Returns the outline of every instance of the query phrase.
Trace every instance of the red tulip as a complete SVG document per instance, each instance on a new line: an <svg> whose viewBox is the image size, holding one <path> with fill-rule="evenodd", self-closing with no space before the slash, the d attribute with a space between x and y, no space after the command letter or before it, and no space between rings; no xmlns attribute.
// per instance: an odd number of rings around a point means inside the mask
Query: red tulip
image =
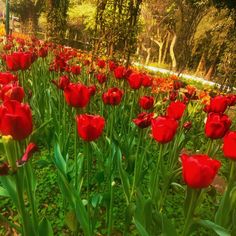
<svg viewBox="0 0 236 236"><path fill-rule="evenodd" d="M152 108L153 108L154 102L154 98L151 96L142 96L141 98L140 96L139 103L140 107L141 107L146 110L148 110Z"/></svg>
<svg viewBox="0 0 236 236"><path fill-rule="evenodd" d="M184 128L184 129L188 130L191 129L192 125L192 122L188 121L186 122L185 122L183 126Z"/></svg>
<svg viewBox="0 0 236 236"><path fill-rule="evenodd" d="M0 131L2 135L10 135L16 140L20 140L24 139L30 135L32 131L33 127L32 120L32 116L30 108L28 104L23 104L15 100L11 100L4 102L0 107Z"/></svg>
<svg viewBox="0 0 236 236"><path fill-rule="evenodd" d="M171 141L174 137L178 127L178 123L174 118L160 116L155 119L153 119L151 123L152 127L152 132L153 138L157 141L161 143L167 143Z"/></svg>
<svg viewBox="0 0 236 236"><path fill-rule="evenodd" d="M128 80L129 84L132 89L138 89L140 88L142 84L142 80L143 78L141 74L137 73L132 73L128 78Z"/></svg>
<svg viewBox="0 0 236 236"><path fill-rule="evenodd" d="M17 84L10 84L6 85L2 88L0 92L0 96L2 100L3 101L12 100L16 100L20 102L22 102L25 95L23 88L21 87L16 83Z"/></svg>
<svg viewBox="0 0 236 236"><path fill-rule="evenodd" d="M104 84L102 83L106 82L107 78L105 74L98 74L95 76L100 84Z"/></svg>
<svg viewBox="0 0 236 236"><path fill-rule="evenodd" d="M62 76L59 78L58 88L62 90L63 90L70 84L70 80L68 76L66 75Z"/></svg>
<svg viewBox="0 0 236 236"><path fill-rule="evenodd" d="M5 85L11 82L13 82L18 80L17 76L14 75L9 72L0 72L0 84Z"/></svg>
<svg viewBox="0 0 236 236"><path fill-rule="evenodd" d="M236 105L236 95L232 94L231 94L227 96L228 106L232 106Z"/></svg>
<svg viewBox="0 0 236 236"><path fill-rule="evenodd" d="M186 106L183 102L177 101L175 102L171 102L167 109L167 114L168 116L177 120L181 119L182 116L185 110Z"/></svg>
<svg viewBox="0 0 236 236"><path fill-rule="evenodd" d="M205 127L205 132L206 136L212 139L218 139L224 137L225 133L226 134L230 127L231 123L231 121L228 116L224 114L214 113L213 113L208 114L208 115Z"/></svg>
<svg viewBox="0 0 236 236"><path fill-rule="evenodd" d="M64 94L66 101L69 106L76 107L84 107L89 103L90 99L90 93L88 87L82 84L78 84L70 83L64 90Z"/></svg>
<svg viewBox="0 0 236 236"><path fill-rule="evenodd" d="M231 131L227 133L224 137L224 141L223 148L224 156L228 158L230 158L234 160L236 160L236 131Z"/></svg>
<svg viewBox="0 0 236 236"><path fill-rule="evenodd" d="M182 81L178 80L174 80L173 82L173 86L175 90L179 90L182 86L183 88L183 84Z"/></svg>
<svg viewBox="0 0 236 236"><path fill-rule="evenodd" d="M117 88L109 88L107 92L103 93L102 97L104 104L112 105L116 105L120 104L123 94L123 91Z"/></svg>
<svg viewBox="0 0 236 236"><path fill-rule="evenodd" d="M209 156L205 155L196 155L198 154L188 156L187 154L182 154L181 157L183 169L183 177L185 182L189 187L194 188L207 188L213 181L221 165L219 161L212 159Z"/></svg>
<svg viewBox="0 0 236 236"><path fill-rule="evenodd" d="M170 91L169 95L169 99L172 101L175 101L176 100L178 96L178 92L174 90Z"/></svg>
<svg viewBox="0 0 236 236"><path fill-rule="evenodd" d="M98 60L97 65L99 66L97 67L104 68L106 66L106 62L103 60Z"/></svg>
<svg viewBox="0 0 236 236"><path fill-rule="evenodd" d="M117 66L114 61L109 61L109 67L110 71L114 71L115 70Z"/></svg>
<svg viewBox="0 0 236 236"><path fill-rule="evenodd" d="M103 131L105 124L105 119L102 117L98 115L95 115L84 114L76 116L78 135L85 141L93 141L99 138L101 135Z"/></svg>
<svg viewBox="0 0 236 236"><path fill-rule="evenodd" d="M228 105L228 101L227 97L219 95L220 96L217 96L213 98L211 98L210 105L206 108L207 112L224 113Z"/></svg>
<svg viewBox="0 0 236 236"><path fill-rule="evenodd" d="M92 86L88 86L89 91L90 95L90 96L94 96L95 94L97 89L95 85L90 85Z"/></svg>
<svg viewBox="0 0 236 236"><path fill-rule="evenodd" d="M121 79L125 77L125 73L126 71L125 67L121 66L119 66L114 70L114 74L116 79Z"/></svg>
<svg viewBox="0 0 236 236"><path fill-rule="evenodd" d="M154 115L154 113L150 113L142 112L144 113L140 113L137 118L133 119L133 121L135 124L136 125L140 128L146 128L151 125L151 121Z"/></svg>
<svg viewBox="0 0 236 236"><path fill-rule="evenodd" d="M43 58L47 57L48 53L48 49L45 47L41 47L38 52L38 56L42 58Z"/></svg>
<svg viewBox="0 0 236 236"><path fill-rule="evenodd" d="M142 82L142 86L147 87L153 86L152 85L152 80L150 76L143 74L142 77L143 77Z"/></svg>
<svg viewBox="0 0 236 236"><path fill-rule="evenodd" d="M21 160L18 161L18 164L23 164L29 160L36 151L38 151L38 148L36 144L32 143L30 143L27 147L24 154L21 159Z"/></svg>
<svg viewBox="0 0 236 236"><path fill-rule="evenodd" d="M73 65L72 67L71 65L70 71L75 75L79 75L81 72L81 67L78 65Z"/></svg>
<svg viewBox="0 0 236 236"><path fill-rule="evenodd" d="M10 55L7 55L6 58L7 67L8 69L13 71L24 70L28 69L32 63L32 54L29 52L15 52Z"/></svg>

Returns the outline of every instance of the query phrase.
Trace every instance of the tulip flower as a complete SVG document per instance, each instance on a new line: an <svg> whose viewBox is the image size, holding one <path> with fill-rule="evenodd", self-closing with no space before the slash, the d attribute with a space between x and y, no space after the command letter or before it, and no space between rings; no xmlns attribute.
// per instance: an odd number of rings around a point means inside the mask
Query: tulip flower
<svg viewBox="0 0 236 236"><path fill-rule="evenodd" d="M125 67L121 66L119 66L115 69L114 70L114 74L116 79L120 79L124 78L126 70Z"/></svg>
<svg viewBox="0 0 236 236"><path fill-rule="evenodd" d="M107 92L103 93L102 97L104 104L111 105L116 105L120 104L123 94L123 91L117 88L109 88Z"/></svg>
<svg viewBox="0 0 236 236"><path fill-rule="evenodd" d="M142 96L141 98L140 96L139 103L140 107L146 110L148 110L152 108L153 108L154 102L154 98L151 96Z"/></svg>
<svg viewBox="0 0 236 236"><path fill-rule="evenodd" d="M151 121L154 115L154 113L150 113L142 112L144 113L140 113L137 117L138 118L133 119L133 121L138 127L144 129L142 128L146 128L151 125Z"/></svg>
<svg viewBox="0 0 236 236"><path fill-rule="evenodd" d="M224 113L228 105L228 100L226 96L222 96L221 95L217 96L213 98L211 98L210 103L210 105L206 106L205 111L209 113L210 112L220 113Z"/></svg>
<svg viewBox="0 0 236 236"><path fill-rule="evenodd" d="M30 135L32 131L33 127L32 120L32 116L30 108L28 104L23 104L15 100L11 100L4 102L0 107L0 133L3 135L10 135L16 140L20 140L24 139Z"/></svg>
<svg viewBox="0 0 236 236"><path fill-rule="evenodd" d="M142 82L142 86L145 87L151 87L152 85L152 80L150 76L143 74L142 77L143 77Z"/></svg>
<svg viewBox="0 0 236 236"><path fill-rule="evenodd" d="M102 83L106 82L107 78L105 74L100 74L102 73L98 74L95 76L100 84L104 84Z"/></svg>
<svg viewBox="0 0 236 236"><path fill-rule="evenodd" d="M106 66L106 62L103 60L98 60L97 65L99 66L97 67L104 68Z"/></svg>
<svg viewBox="0 0 236 236"><path fill-rule="evenodd" d="M90 99L90 93L88 87L82 84L77 83L79 84L70 83L64 90L64 96L68 105L74 107L78 107L82 108L86 106L89 103Z"/></svg>
<svg viewBox="0 0 236 236"><path fill-rule="evenodd" d="M78 135L85 141L89 141L87 142L93 141L99 138L101 135L103 131L105 124L105 119L102 117L98 115L97 115L81 114L83 115L78 115L76 118L77 123L77 127Z"/></svg>
<svg viewBox="0 0 236 236"><path fill-rule="evenodd" d="M16 100L20 102L22 102L25 95L23 88L21 87L16 83L14 84L10 84L6 85L1 89L0 93L0 97L2 100L3 101L12 100Z"/></svg>
<svg viewBox="0 0 236 236"><path fill-rule="evenodd" d="M168 116L177 120L181 119L186 107L186 106L183 102L177 101L175 102L171 102L167 109L167 114Z"/></svg>
<svg viewBox="0 0 236 236"><path fill-rule="evenodd" d="M29 68L31 66L32 62L32 54L29 52L14 52L13 54L9 55L6 56L6 60L7 68L12 71L25 70Z"/></svg>
<svg viewBox="0 0 236 236"><path fill-rule="evenodd" d="M178 123L175 119L168 117L160 116L155 119L153 119L151 123L152 127L152 135L154 139L160 143L167 143L171 141L174 137L176 133L178 127Z"/></svg>
<svg viewBox="0 0 236 236"><path fill-rule="evenodd" d="M138 89L140 88L142 84L142 80L143 78L141 74L137 73L132 73L128 78L128 80L129 84L132 89Z"/></svg>
<svg viewBox="0 0 236 236"><path fill-rule="evenodd" d="M231 123L231 121L228 116L224 114L214 113L210 113L207 118L206 124L205 127L205 132L206 136L212 139L218 139L224 137L225 133L226 134L230 127Z"/></svg>
<svg viewBox="0 0 236 236"><path fill-rule="evenodd" d="M227 133L224 137L224 141L223 148L224 156L231 159L236 160L236 131L231 131Z"/></svg>
<svg viewBox="0 0 236 236"><path fill-rule="evenodd" d="M70 71L73 73L71 74L78 75L81 73L81 67L78 65L75 65L71 66Z"/></svg>
<svg viewBox="0 0 236 236"><path fill-rule="evenodd" d="M213 181L221 165L221 163L217 160L212 159L209 157L210 156L197 154L193 155L182 154L181 157L183 169L183 177L185 182L189 187L194 188L207 188Z"/></svg>
<svg viewBox="0 0 236 236"><path fill-rule="evenodd" d="M9 72L0 72L0 84L5 85L11 82L14 82L18 80L17 76L14 75Z"/></svg>
<svg viewBox="0 0 236 236"><path fill-rule="evenodd" d="M22 165L23 164L29 160L36 151L38 151L38 148L36 144L32 143L30 143L26 148L25 152L22 157L21 160L18 161L18 164Z"/></svg>

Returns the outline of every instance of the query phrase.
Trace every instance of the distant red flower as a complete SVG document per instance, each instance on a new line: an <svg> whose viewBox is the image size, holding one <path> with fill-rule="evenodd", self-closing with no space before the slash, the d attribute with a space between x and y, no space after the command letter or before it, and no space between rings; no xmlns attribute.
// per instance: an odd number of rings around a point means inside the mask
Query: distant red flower
<svg viewBox="0 0 236 236"><path fill-rule="evenodd" d="M212 159L209 156L205 155L196 155L198 154L192 155L182 154L181 157L183 169L183 178L185 182L189 187L194 188L207 188L213 181L221 165L219 161Z"/></svg>
<svg viewBox="0 0 236 236"><path fill-rule="evenodd" d="M212 139L218 139L224 137L225 133L226 134L230 127L231 123L231 121L228 116L224 114L214 113L209 113L207 119L205 127L205 132L206 136Z"/></svg>
<svg viewBox="0 0 236 236"><path fill-rule="evenodd" d="M103 93L102 97L104 104L112 105L116 105L120 104L123 94L123 91L117 88L109 88L107 92Z"/></svg>
<svg viewBox="0 0 236 236"><path fill-rule="evenodd" d="M121 66L119 66L114 70L114 74L116 79L123 79L125 75L126 70L125 67Z"/></svg>
<svg viewBox="0 0 236 236"><path fill-rule="evenodd" d="M41 47L38 52L38 56L42 58L43 58L47 57L48 53L48 49L45 47Z"/></svg>
<svg viewBox="0 0 236 236"><path fill-rule="evenodd" d="M171 102L167 109L167 114L168 116L177 120L181 119L182 116L185 110L186 106L183 102L177 101L175 102Z"/></svg>
<svg viewBox="0 0 236 236"><path fill-rule="evenodd" d="M115 62L113 61L109 61L109 67L110 71L114 71L115 70L117 66Z"/></svg>
<svg viewBox="0 0 236 236"><path fill-rule="evenodd" d="M231 94L227 96L228 106L232 106L236 105L236 95L235 94Z"/></svg>
<svg viewBox="0 0 236 236"><path fill-rule="evenodd" d="M102 74L100 73L95 76L100 84L104 84L102 83L106 82L107 78L105 74Z"/></svg>
<svg viewBox="0 0 236 236"><path fill-rule="evenodd" d="M183 87L183 82L179 80L174 80L173 82L173 86L175 90L178 90Z"/></svg>
<svg viewBox="0 0 236 236"><path fill-rule="evenodd" d="M137 73L132 73L128 78L128 80L129 84L132 89L138 89L140 88L142 84L142 80L143 78L141 74Z"/></svg>
<svg viewBox="0 0 236 236"><path fill-rule="evenodd" d="M192 122L188 121L184 123L183 128L187 130L191 129L192 125Z"/></svg>
<svg viewBox="0 0 236 236"><path fill-rule="evenodd" d="M70 71L73 73L71 74L78 75L81 73L81 67L78 65L75 65L71 66Z"/></svg>
<svg viewBox="0 0 236 236"><path fill-rule="evenodd" d="M90 95L90 96L94 96L96 92L96 86L94 85L90 85L92 86L88 86L89 91Z"/></svg>
<svg viewBox="0 0 236 236"><path fill-rule="evenodd" d="M142 96L141 98L140 96L139 103L140 107L146 110L148 110L152 108L153 108L154 102L154 98L151 96Z"/></svg>
<svg viewBox="0 0 236 236"><path fill-rule="evenodd" d="M145 112L138 114L137 118L133 119L133 121L135 124L136 125L140 128L146 128L151 125L151 121L154 115L154 113L148 113Z"/></svg>
<svg viewBox="0 0 236 236"><path fill-rule="evenodd" d="M86 106L89 103L90 99L90 92L87 86L77 83L78 84L70 83L64 90L64 96L68 105L74 107L78 107L82 108Z"/></svg>
<svg viewBox="0 0 236 236"><path fill-rule="evenodd" d="M95 115L84 114L76 116L78 135L85 141L89 141L87 142L93 141L99 138L101 135L103 131L105 124L105 119L102 117L98 115Z"/></svg>
<svg viewBox="0 0 236 236"><path fill-rule="evenodd" d="M224 156L228 158L230 158L234 160L236 160L236 131L231 131L227 133L224 137L224 141L223 148Z"/></svg>
<svg viewBox="0 0 236 236"><path fill-rule="evenodd" d="M176 133L178 127L178 123L174 118L160 116L152 120L151 124L152 126L152 135L155 140L161 143L167 143L171 141L174 137Z"/></svg>
<svg viewBox="0 0 236 236"><path fill-rule="evenodd" d="M98 60L97 65L99 66L97 67L103 68L107 65L106 64L105 60Z"/></svg>
<svg viewBox="0 0 236 236"><path fill-rule="evenodd" d="M171 101L175 101L177 99L178 95L178 91L173 90L172 91L171 90L169 94L169 98Z"/></svg>
<svg viewBox="0 0 236 236"><path fill-rule="evenodd" d="M205 108L205 111L209 113L210 112L220 113L224 113L228 105L228 100L226 96L222 96L221 95L217 96L213 98L211 98L210 103L210 105Z"/></svg>
<svg viewBox="0 0 236 236"><path fill-rule="evenodd" d="M142 77L143 77L142 82L142 86L147 87L153 86L152 85L152 80L150 76L143 74Z"/></svg>

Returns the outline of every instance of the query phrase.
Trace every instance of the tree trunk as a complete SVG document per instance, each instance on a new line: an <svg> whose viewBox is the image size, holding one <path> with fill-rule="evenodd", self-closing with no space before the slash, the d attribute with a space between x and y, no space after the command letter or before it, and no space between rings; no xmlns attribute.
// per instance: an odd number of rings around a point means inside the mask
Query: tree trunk
<svg viewBox="0 0 236 236"><path fill-rule="evenodd" d="M197 68L195 74L197 75L199 73L204 72L205 75L205 58L203 53L202 55Z"/></svg>
<svg viewBox="0 0 236 236"><path fill-rule="evenodd" d="M150 60L151 52L151 48L147 48L146 53L147 51L147 56L145 61L145 65L148 65Z"/></svg>
<svg viewBox="0 0 236 236"><path fill-rule="evenodd" d="M169 45L170 35L169 31L167 34L167 37L165 43L164 51L163 56L161 62L163 65L165 62L167 53Z"/></svg>
<svg viewBox="0 0 236 236"><path fill-rule="evenodd" d="M174 70L175 70L177 65L175 55L174 48L177 38L176 33L173 33L173 37L170 45L170 56L172 61L172 65L171 69Z"/></svg>
<svg viewBox="0 0 236 236"><path fill-rule="evenodd" d="M160 65L162 60L162 54L163 46L163 42L159 43L159 50L158 61L158 65Z"/></svg>
<svg viewBox="0 0 236 236"><path fill-rule="evenodd" d="M211 80L211 78L213 74L215 65L211 65L207 72L206 76L205 74L205 79L207 80Z"/></svg>

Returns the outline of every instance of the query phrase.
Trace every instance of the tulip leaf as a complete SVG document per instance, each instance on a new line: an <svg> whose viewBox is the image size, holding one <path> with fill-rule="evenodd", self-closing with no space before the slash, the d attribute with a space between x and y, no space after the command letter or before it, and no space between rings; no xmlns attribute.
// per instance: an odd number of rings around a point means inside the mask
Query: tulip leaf
<svg viewBox="0 0 236 236"><path fill-rule="evenodd" d="M141 223L136 219L134 219L134 222L136 227L138 231L141 236L151 236L149 234Z"/></svg>
<svg viewBox="0 0 236 236"><path fill-rule="evenodd" d="M43 218L41 222L39 224L39 235L48 236L52 236L54 235L53 230L49 221L45 218Z"/></svg>
<svg viewBox="0 0 236 236"><path fill-rule="evenodd" d="M60 148L58 142L54 147L54 161L58 169L60 169L60 171L64 174L66 174L66 163L61 153Z"/></svg>
<svg viewBox="0 0 236 236"><path fill-rule="evenodd" d="M10 196L7 190L4 188L0 186L0 196L6 197L10 197Z"/></svg>
<svg viewBox="0 0 236 236"><path fill-rule="evenodd" d="M122 157L120 149L119 148L117 159L118 168L120 176L122 183L123 188L125 195L127 203L129 203L130 197L130 184L128 175L124 169L123 170L122 163Z"/></svg>
<svg viewBox="0 0 236 236"><path fill-rule="evenodd" d="M18 207L18 203L17 196L16 187L13 177L9 176L2 176L1 178L0 176L0 180L3 187L7 192L8 194L11 198L15 205Z"/></svg>
<svg viewBox="0 0 236 236"><path fill-rule="evenodd" d="M212 230L215 231L216 234L220 236L230 236L231 234L224 228L219 225L218 225L211 221L207 220L196 220L198 221L194 221L198 224L202 225L204 227Z"/></svg>

